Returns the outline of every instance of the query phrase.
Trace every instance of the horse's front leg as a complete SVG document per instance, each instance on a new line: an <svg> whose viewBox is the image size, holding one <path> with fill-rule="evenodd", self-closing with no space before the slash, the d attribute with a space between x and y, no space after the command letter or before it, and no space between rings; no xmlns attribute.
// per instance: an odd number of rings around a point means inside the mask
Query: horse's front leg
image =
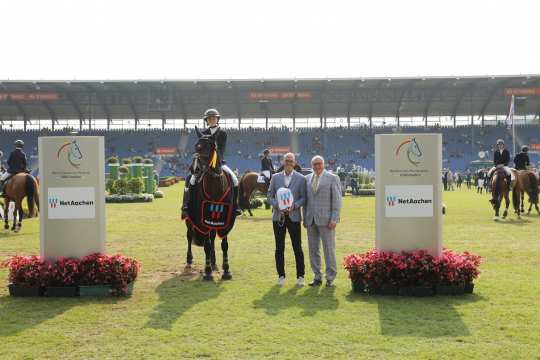
<svg viewBox="0 0 540 360"><path fill-rule="evenodd" d="M228 242L227 237L224 237L221 242L221 247L223 254L223 262L222 267L223 269L222 280L230 280L232 279L232 275L229 269L228 256Z"/></svg>
<svg viewBox="0 0 540 360"><path fill-rule="evenodd" d="M186 261L185 270L191 270L192 268L193 261L192 248L192 243L193 235L192 231L188 226L186 234L187 242L188 240L188 245Z"/></svg>
<svg viewBox="0 0 540 360"><path fill-rule="evenodd" d="M214 235L212 236L211 237L211 265L212 271L219 271L218 268L216 259L215 246L215 235Z"/></svg>
<svg viewBox="0 0 540 360"><path fill-rule="evenodd" d="M523 213L525 212L524 207L525 207L524 204L524 193L523 191L520 195L520 212ZM530 213L530 208L529 211Z"/></svg>
<svg viewBox="0 0 540 360"><path fill-rule="evenodd" d="M4 205L4 229L7 230L9 229L9 219L8 221L9 215L9 200L6 199Z"/></svg>
<svg viewBox="0 0 540 360"><path fill-rule="evenodd" d="M15 230L15 232L17 232L21 230L22 226L22 222L24 214L22 205L22 201L21 203L19 203L17 207L19 216L17 226Z"/></svg>
<svg viewBox="0 0 540 360"><path fill-rule="evenodd" d="M208 238L206 238L204 242L205 260L205 271L203 276L203 280L208 281L214 280L213 279L212 275L211 258L211 254L212 248L211 244L211 240L208 236Z"/></svg>
<svg viewBox="0 0 540 360"><path fill-rule="evenodd" d="M16 232L17 226L17 215L18 211L17 206L14 206L13 211L13 224L11 230L15 232Z"/></svg>
<svg viewBox="0 0 540 360"><path fill-rule="evenodd" d="M503 213L503 219L505 219L506 218L508 214L508 210L510 205L510 202L508 193L507 192L504 196L505 204L505 209Z"/></svg>

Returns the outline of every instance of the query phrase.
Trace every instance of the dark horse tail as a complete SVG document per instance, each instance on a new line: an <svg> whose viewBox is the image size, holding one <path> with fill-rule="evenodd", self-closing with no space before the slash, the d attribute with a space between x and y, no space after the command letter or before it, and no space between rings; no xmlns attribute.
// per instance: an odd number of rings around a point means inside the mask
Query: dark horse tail
<svg viewBox="0 0 540 360"><path fill-rule="evenodd" d="M39 198L37 188L37 184L34 178L29 174L27 174L26 177L26 181L25 186L27 199L28 213L28 217L32 217L32 216L34 212L34 204L36 204L39 211Z"/></svg>
<svg viewBox="0 0 540 360"><path fill-rule="evenodd" d="M248 197L246 196L245 196L244 192L245 188L244 181L246 179L246 175L243 175L240 180L239 182L238 195L238 203L239 207L243 210L248 210L250 206Z"/></svg>
<svg viewBox="0 0 540 360"><path fill-rule="evenodd" d="M532 204L537 204L538 202L539 188L539 184L538 179L534 173L528 172L527 175L528 175L531 188L529 196L529 199Z"/></svg>

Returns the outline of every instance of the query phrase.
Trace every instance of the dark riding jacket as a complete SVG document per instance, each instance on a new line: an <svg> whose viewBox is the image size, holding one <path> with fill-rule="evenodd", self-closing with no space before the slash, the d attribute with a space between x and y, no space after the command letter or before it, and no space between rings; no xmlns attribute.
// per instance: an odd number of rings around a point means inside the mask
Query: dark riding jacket
<svg viewBox="0 0 540 360"><path fill-rule="evenodd" d="M508 165L510 161L510 154L508 150L507 149L503 149L502 154L497 148L494 153L494 164L495 166L500 165L508 166Z"/></svg>
<svg viewBox="0 0 540 360"><path fill-rule="evenodd" d="M261 172L264 171L270 171L271 175L275 170L271 159L265 156L261 160Z"/></svg>
<svg viewBox="0 0 540 360"><path fill-rule="evenodd" d="M527 153L525 152L521 152L515 156L514 161L515 169L520 170L527 170L527 168L530 164L530 161Z"/></svg>
<svg viewBox="0 0 540 360"><path fill-rule="evenodd" d="M227 135L225 131L221 128L219 128L214 135L217 134L217 136L215 139L217 147L218 159L223 165L225 162L224 155L226 147L227 139ZM201 132L204 135L212 135L211 130L210 128L207 128Z"/></svg>
<svg viewBox="0 0 540 360"><path fill-rule="evenodd" d="M27 167L27 161L26 154L22 150L18 148L12 151L7 161L8 168L7 172L11 174L15 174L26 171Z"/></svg>

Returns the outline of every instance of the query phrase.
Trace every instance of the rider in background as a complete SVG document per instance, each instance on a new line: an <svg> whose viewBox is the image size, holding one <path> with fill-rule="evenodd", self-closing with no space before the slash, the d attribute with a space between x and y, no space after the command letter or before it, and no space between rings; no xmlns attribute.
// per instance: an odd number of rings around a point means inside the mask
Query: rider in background
<svg viewBox="0 0 540 360"><path fill-rule="evenodd" d="M7 161L8 166L7 171L3 173L0 177L0 193L3 193L4 186L11 177L18 173L27 171L27 159L26 155L23 150L24 144L23 140L16 140L14 144L16 149L12 151Z"/></svg>
<svg viewBox="0 0 540 360"><path fill-rule="evenodd" d="M522 146L521 152L514 157L514 166L516 170L528 170L528 169L530 165L530 161L528 155L528 147L524 145L525 146Z"/></svg>
<svg viewBox="0 0 540 360"><path fill-rule="evenodd" d="M263 156L261 160L261 173L264 175L267 185L269 185L270 180L272 176L275 172L275 169L272 160L270 156L270 149L265 149L263 152Z"/></svg>
<svg viewBox="0 0 540 360"><path fill-rule="evenodd" d="M494 167L491 168L488 174L488 178L491 179L491 177L496 168L502 167L506 174L508 183L510 188L514 188L513 187L515 181L514 176L508 165L510 161L510 155L509 151L505 147L504 140L498 139L496 143L496 148L494 152Z"/></svg>

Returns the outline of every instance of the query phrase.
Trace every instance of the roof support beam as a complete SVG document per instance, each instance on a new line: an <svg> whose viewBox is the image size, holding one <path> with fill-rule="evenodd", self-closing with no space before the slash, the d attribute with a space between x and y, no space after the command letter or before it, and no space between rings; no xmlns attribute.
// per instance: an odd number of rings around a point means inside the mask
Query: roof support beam
<svg viewBox="0 0 540 360"><path fill-rule="evenodd" d="M419 81L420 80L415 79L408 82L400 93L396 109L396 115L395 115L397 123L397 126L399 129L400 125L400 115L401 109L405 95L412 89L415 83Z"/></svg>
<svg viewBox="0 0 540 360"><path fill-rule="evenodd" d="M429 111L434 99L435 95L436 92L440 91L440 90L445 83L447 83L447 79L439 81L433 90L432 88L427 101L425 105L423 113L423 117L425 122L425 127L429 126L428 125L428 121Z"/></svg>
<svg viewBox="0 0 540 360"><path fill-rule="evenodd" d="M495 96L499 90L505 86L508 82L508 80L502 80L504 81L497 82L494 84L488 96L482 105L480 111L480 115L485 115L485 112Z"/></svg>
<svg viewBox="0 0 540 360"><path fill-rule="evenodd" d="M89 91L92 94L96 97L98 104L101 108L105 115L108 121L112 120L112 114L107 104L106 103L101 89L97 89L94 87L88 84L84 85Z"/></svg>

